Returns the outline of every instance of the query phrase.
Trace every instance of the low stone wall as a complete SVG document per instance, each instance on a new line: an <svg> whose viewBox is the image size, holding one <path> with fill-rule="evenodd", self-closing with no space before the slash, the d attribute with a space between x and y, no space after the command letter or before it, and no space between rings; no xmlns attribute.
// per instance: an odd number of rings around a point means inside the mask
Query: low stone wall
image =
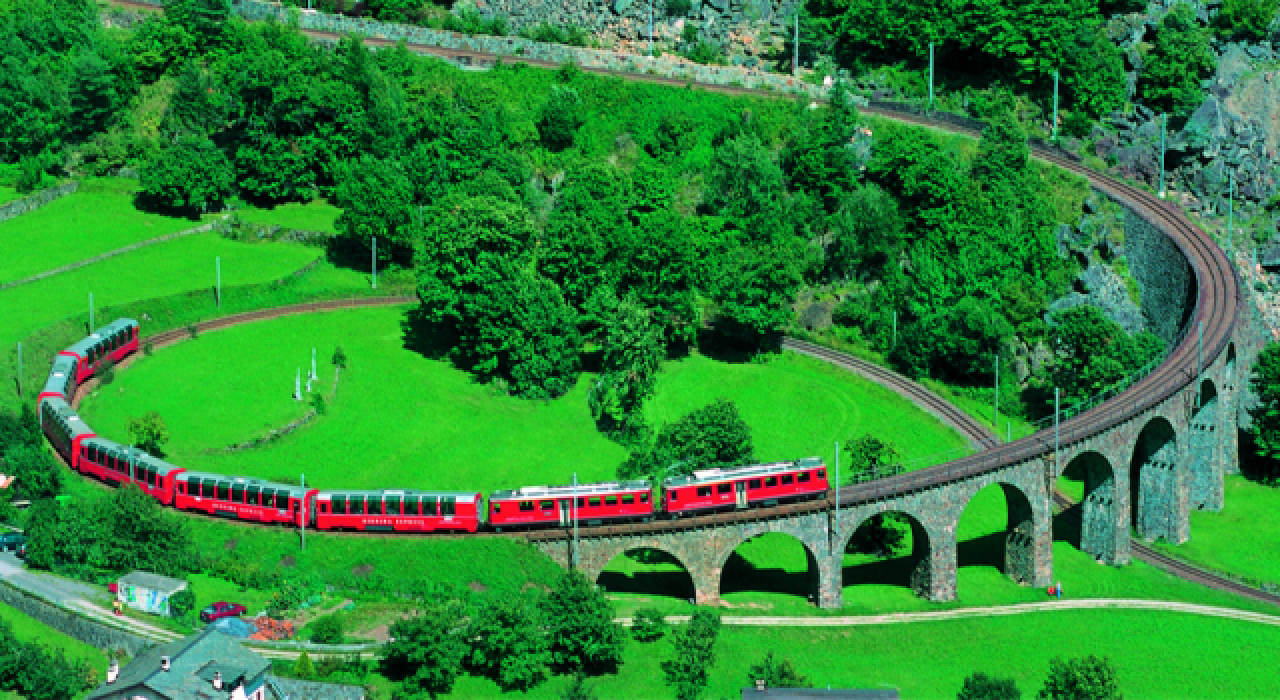
<svg viewBox="0 0 1280 700"><path fill-rule="evenodd" d="M6 221L39 208L57 199L75 192L79 186L78 180L59 186L43 190L28 197L12 201L0 207L0 221Z"/></svg>
<svg viewBox="0 0 1280 700"><path fill-rule="evenodd" d="M828 90L790 76L739 66L700 65L669 56L654 58L624 52L571 47L534 41L517 37L473 36L404 24L398 24L317 12L295 12L299 26L304 29L342 34L355 33L367 37L449 49L474 51L554 63L574 62L583 68L649 74L677 80L802 94L815 98L825 98ZM249 21L272 19L289 22L290 10L277 3L245 0L233 7L235 13Z"/></svg>
<svg viewBox="0 0 1280 700"><path fill-rule="evenodd" d="M102 650L122 649L130 656L134 656L141 650L153 644L151 640L94 621L19 590L7 582L0 581L0 602L10 606L46 625L84 643Z"/></svg>

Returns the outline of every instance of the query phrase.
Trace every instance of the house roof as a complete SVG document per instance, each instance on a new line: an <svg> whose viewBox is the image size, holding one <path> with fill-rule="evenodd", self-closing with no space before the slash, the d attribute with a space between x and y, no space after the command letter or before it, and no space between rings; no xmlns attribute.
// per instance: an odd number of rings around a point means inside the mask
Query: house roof
<svg viewBox="0 0 1280 700"><path fill-rule="evenodd" d="M120 578L118 583L162 592L172 593L187 588L187 582L147 572L135 571Z"/></svg>
<svg viewBox="0 0 1280 700"><path fill-rule="evenodd" d="M88 696L88 700L110 700L140 696L168 700L226 700L240 680L252 687L264 675L270 664L266 659L254 653L232 638L209 626L199 633L181 640L143 650L120 673L115 683L102 685ZM215 672L221 672L223 691L215 691L211 683ZM171 671L161 671L161 658L170 657Z"/></svg>

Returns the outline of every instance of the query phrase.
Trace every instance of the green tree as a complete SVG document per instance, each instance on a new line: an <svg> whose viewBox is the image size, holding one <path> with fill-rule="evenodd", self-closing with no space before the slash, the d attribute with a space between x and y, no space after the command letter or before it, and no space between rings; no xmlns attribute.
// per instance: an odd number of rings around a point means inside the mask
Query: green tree
<svg viewBox="0 0 1280 700"><path fill-rule="evenodd" d="M837 279L852 279L861 271L875 271L887 263L900 248L905 235L905 223L900 213L897 201L878 185L868 184L840 196L834 213L828 217L828 227L831 234L826 251L827 274Z"/></svg>
<svg viewBox="0 0 1280 700"><path fill-rule="evenodd" d="M588 401L597 424L606 430L625 430L632 417L638 413L643 403L653 392L656 385L656 377L665 354L661 328L653 321L652 313L633 299L626 299L619 303L602 331L602 353L600 374L588 393Z"/></svg>
<svg viewBox="0 0 1280 700"><path fill-rule="evenodd" d="M806 677L798 673L789 658L783 657L777 657L773 651L768 651L760 663L752 665L748 673L748 680L749 686L753 686L759 681L764 681L765 687L776 688L807 688L813 686Z"/></svg>
<svg viewBox="0 0 1280 700"><path fill-rule="evenodd" d="M1215 23L1221 34L1228 38L1238 41L1253 42L1266 40L1270 34L1270 28L1275 18L1277 10L1276 4L1267 0L1224 0L1216 18Z"/></svg>
<svg viewBox="0 0 1280 700"><path fill-rule="evenodd" d="M380 652L383 671L391 679L400 681L400 689L409 697L433 696L450 692L457 678L463 672L463 663L470 650L463 617L465 610L459 602L450 600L426 605L419 616L397 620L388 631L392 640L383 646Z"/></svg>
<svg viewBox="0 0 1280 700"><path fill-rule="evenodd" d="M1159 355L1163 349L1163 342L1151 332L1145 332L1131 337L1117 324L1109 319L1096 307L1078 306L1054 314L1049 334L1049 343L1055 354L1050 374L1055 386L1059 387L1067 397L1074 399L1086 398L1118 382Z"/></svg>
<svg viewBox="0 0 1280 700"><path fill-rule="evenodd" d="M659 211L643 217L631 236L619 246L619 263L617 267L618 295L624 297L631 295L653 312L655 320L663 329L665 342L669 345L691 344L694 339L697 317L695 305L695 273L697 252L689 221L673 211Z"/></svg>
<svg viewBox="0 0 1280 700"><path fill-rule="evenodd" d="M124 97L118 89L119 80L113 73L113 67L96 52L86 47L77 52L72 65L72 77L69 92L73 128L72 138L83 140L106 127L108 121L119 107Z"/></svg>
<svg viewBox="0 0 1280 700"><path fill-rule="evenodd" d="M560 580L543 602L543 609L550 639L553 663L560 668L573 671L599 672L616 668L621 663L623 639L621 630L614 621L614 609L602 591L586 579L579 570L570 570Z"/></svg>
<svg viewBox="0 0 1280 700"><path fill-rule="evenodd" d="M851 475L874 472L898 464L901 454L892 442L880 439L869 433L864 433L856 438L849 440L844 447L849 457L849 471Z"/></svg>
<svg viewBox="0 0 1280 700"><path fill-rule="evenodd" d="M229 19L231 12L231 0L164 0L165 20L181 28L193 37L201 51L207 51L215 47L220 40L224 24Z"/></svg>
<svg viewBox="0 0 1280 700"><path fill-rule="evenodd" d="M597 697L590 687L587 683L585 674L580 672L574 674L571 682L560 694L560 700L597 700Z"/></svg>
<svg viewBox="0 0 1280 700"><path fill-rule="evenodd" d="M59 508L57 502L52 499L44 499L34 503L28 514L25 530L27 541L28 551L26 562L32 568L47 570L53 570L58 563L57 556L60 528Z"/></svg>
<svg viewBox="0 0 1280 700"><path fill-rule="evenodd" d="M792 305L803 278L798 263L803 253L794 245L760 245L729 251L718 270L719 276L713 296L719 307L720 330L726 334L744 340L756 348L772 342L793 316Z"/></svg>
<svg viewBox="0 0 1280 700"><path fill-rule="evenodd" d="M204 70L195 62L188 62L180 73L173 93L162 117L161 130L173 135L192 134L204 137L217 129L225 119L225 108L215 87L212 74Z"/></svg>
<svg viewBox="0 0 1280 700"><path fill-rule="evenodd" d="M667 629L667 624L661 611L653 608L643 608L638 610L633 614L631 632L634 639L643 643L655 642L665 636Z"/></svg>
<svg viewBox="0 0 1280 700"><path fill-rule="evenodd" d="M725 399L720 399L702 408L698 409L663 427L652 446L636 451L619 469L619 478L649 477L658 482L669 476L687 475L697 470L738 466L749 464L755 460L750 427L741 417L735 404Z"/></svg>
<svg viewBox="0 0 1280 700"><path fill-rule="evenodd" d="M806 110L801 120L803 126L796 129L782 155L782 166L786 173L792 189L810 192L820 197L827 212L836 211L841 194L854 190L859 165L850 141L853 129L853 121L857 119L856 111L847 112L836 110Z"/></svg>
<svg viewBox="0 0 1280 700"><path fill-rule="evenodd" d="M361 250L370 250L375 237L381 240L379 257L383 260L407 261L414 251L416 227L412 225L411 210L413 190L409 180L396 163L366 155L342 171L340 181L335 190L335 201L343 210L336 223L337 229Z"/></svg>
<svg viewBox="0 0 1280 700"><path fill-rule="evenodd" d="M554 398L567 392L575 385L580 367L581 338L577 331L576 316L554 284L521 264L498 258L492 261L492 266L479 269L479 290L463 299L458 329L457 355L461 363L482 376L504 378L509 384L511 394L526 398Z"/></svg>
<svg viewBox="0 0 1280 700"><path fill-rule="evenodd" d="M707 686L711 669L715 662L715 647L721 623L719 614L705 608L697 608L686 626L673 632L673 659L662 661L661 665L666 683L674 688L678 700L696 700Z"/></svg>
<svg viewBox="0 0 1280 700"><path fill-rule="evenodd" d="M1043 688L1036 696L1041 700L1078 700L1086 698L1090 700L1119 700L1123 697L1119 687L1116 669L1108 658L1091 655L1084 657L1065 660L1056 657L1050 660L1050 671Z"/></svg>
<svg viewBox="0 0 1280 700"><path fill-rule="evenodd" d="M712 212L745 220L760 211L775 210L785 185L783 172L759 137L751 132L727 140L716 148L707 178L704 200Z"/></svg>
<svg viewBox="0 0 1280 700"><path fill-rule="evenodd" d="M1101 27L1080 29L1067 46L1060 75L1066 90L1067 103L1088 117L1085 123L1105 116L1122 107L1126 100L1126 78L1124 70L1123 55Z"/></svg>
<svg viewBox="0 0 1280 700"><path fill-rule="evenodd" d="M295 662L292 669L293 674L299 678L306 679L313 679L316 675L316 670L307 652L304 650Z"/></svg>
<svg viewBox="0 0 1280 700"><path fill-rule="evenodd" d="M661 118L654 133L654 141L649 150L651 154L658 158L670 159L679 157L691 151L697 144L699 125L695 118L683 112L670 112Z"/></svg>
<svg viewBox="0 0 1280 700"><path fill-rule="evenodd" d="M1020 700L1021 693L1013 679L1003 679L991 677L982 672L976 672L965 679L962 687L957 696L957 700Z"/></svg>
<svg viewBox="0 0 1280 700"><path fill-rule="evenodd" d="M1201 81L1211 75L1217 65L1210 43L1209 31L1198 26L1194 10L1190 5L1179 4L1173 6L1160 22L1152 50L1148 53L1140 77L1138 88L1140 96L1151 106L1161 111L1179 115L1190 114L1203 100Z"/></svg>
<svg viewBox="0 0 1280 700"><path fill-rule="evenodd" d="M33 501L56 496L61 490L62 475L57 464L45 449L25 443L11 446L3 452L3 458L0 462L0 472L16 478L13 488L14 495L22 499Z"/></svg>
<svg viewBox="0 0 1280 700"><path fill-rule="evenodd" d="M137 418L130 418L127 423L126 428L133 443L146 452L158 456L163 456L162 445L168 442L170 438L170 433L161 416L155 411L150 411Z"/></svg>
<svg viewBox="0 0 1280 700"><path fill-rule="evenodd" d="M574 142L577 131L585 121L583 104L576 90L570 87L561 85L553 85L547 99L540 112L537 127L543 144L552 150L559 151L571 147Z"/></svg>
<svg viewBox="0 0 1280 700"><path fill-rule="evenodd" d="M192 585L188 582L187 587L171 595L169 599L169 607L171 616L175 618L181 619L185 618L194 611L196 603L196 597Z"/></svg>
<svg viewBox="0 0 1280 700"><path fill-rule="evenodd" d="M235 179L234 170L224 154L210 140L194 137L185 137L163 150L140 168L139 176L142 192L149 200L160 207L192 213L200 213L216 208L232 195Z"/></svg>
<svg viewBox="0 0 1280 700"><path fill-rule="evenodd" d="M548 665L551 661L549 641L542 627L542 616L535 599L521 595L507 595L492 599L482 606L473 618L469 634L474 641L470 656L470 664L495 681L505 690L526 690L539 684L548 677Z"/></svg>
<svg viewBox="0 0 1280 700"><path fill-rule="evenodd" d="M1259 455L1274 460L1280 460L1280 344L1271 344L1266 346L1257 358L1250 381L1250 388L1257 397L1257 404L1249 410L1252 420L1251 432L1254 438L1255 449Z"/></svg>
<svg viewBox="0 0 1280 700"><path fill-rule="evenodd" d="M162 508L156 500L143 492L135 485L129 484L118 489L100 503L103 531L99 544L103 567L117 573L135 570L149 571L168 576L176 576L191 570L196 563L195 548L185 521Z"/></svg>

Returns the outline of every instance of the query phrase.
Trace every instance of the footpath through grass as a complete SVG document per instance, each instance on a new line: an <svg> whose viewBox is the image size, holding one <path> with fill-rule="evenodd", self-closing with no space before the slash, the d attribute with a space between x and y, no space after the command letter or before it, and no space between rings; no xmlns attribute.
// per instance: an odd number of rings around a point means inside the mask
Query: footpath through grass
<svg viewBox="0 0 1280 700"><path fill-rule="evenodd" d="M134 243L198 226L202 221L144 212L135 208L133 198L138 188L137 181L121 178L84 179L76 192L16 218L0 223L0 284L12 281L86 259ZM215 219L218 215L210 214L203 217L206 221Z"/></svg>
<svg viewBox="0 0 1280 700"><path fill-rule="evenodd" d="M144 359L82 404L82 415L101 434L124 440L127 419L153 409L161 413L170 429L169 460L190 468L292 481L305 472L309 483L324 488L407 488L480 490L570 481L575 470L580 480L611 479L627 452L595 430L586 399L589 376L563 398L537 403L501 395L443 361L426 359L404 346L402 308L382 308L291 317L212 333ZM657 425L722 396L736 401L753 430L758 455L765 461L819 454L832 460L834 443L868 431L901 444L906 451L933 451L960 444L960 437L889 391L818 361L788 354L764 364L729 364L698 355L664 365L648 415ZM330 362L336 344L343 346L349 361L325 416L271 446L233 454L207 452L257 437L302 415L308 407L291 399L296 369L307 372L313 346L317 351L320 380L313 388L330 394L336 372Z"/></svg>

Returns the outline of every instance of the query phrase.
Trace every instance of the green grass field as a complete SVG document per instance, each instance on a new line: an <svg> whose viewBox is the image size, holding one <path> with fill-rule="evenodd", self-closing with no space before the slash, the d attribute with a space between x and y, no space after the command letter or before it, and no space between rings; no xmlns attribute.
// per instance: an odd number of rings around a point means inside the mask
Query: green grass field
<svg viewBox="0 0 1280 700"><path fill-rule="evenodd" d="M1162 542L1156 545L1162 550L1212 568L1229 572L1258 581L1276 584L1280 582L1280 520L1276 516L1280 501L1280 489L1257 483L1240 476L1227 476L1225 480L1225 506L1222 512L1191 511L1191 539L1182 545L1172 546Z"/></svg>
<svg viewBox="0 0 1280 700"><path fill-rule="evenodd" d="M197 226L201 223L187 218L165 216L139 211L134 207L133 196L138 187L136 181L116 178L86 179L76 192L16 218L0 223L0 284L89 258L130 244ZM210 214L204 218L211 221L217 216Z"/></svg>
<svg viewBox="0 0 1280 700"><path fill-rule="evenodd" d="M6 605L0 605L0 618L11 625L18 639L27 642L37 642L50 648L62 650L69 659L83 661L89 665L101 675L105 672L108 661L106 654L99 650L53 629L17 610ZM0 698L21 698L15 693L0 693ZM81 697L88 694L87 690Z"/></svg>
<svg viewBox="0 0 1280 700"><path fill-rule="evenodd" d="M212 333L159 353L118 376L116 382L85 401L81 413L102 434L124 440L127 418L155 409L164 417L174 438L165 448L171 460L189 468L283 479L306 473L309 483L331 488L399 487L488 490L527 484L568 482L575 470L581 480L610 479L627 452L597 432L588 412L585 377L572 392L554 401L532 402L497 394L445 362L427 360L405 348L401 326L404 310L387 308L293 317ZM665 365L649 414L658 424L721 396L737 401L754 432L758 456L769 461L818 454L832 460L835 442L869 431L903 445L904 451L935 451L959 444L960 439L934 420L887 391L815 360L787 355L766 364L729 364L698 356ZM306 408L290 399L296 368L309 366L311 347L317 347L322 391L332 390L334 369L329 362L335 345L342 345L350 361L325 417L267 448L233 454L205 454L206 450L249 440L300 416Z"/></svg>
<svg viewBox="0 0 1280 700"><path fill-rule="evenodd" d="M238 211L239 217L246 222L265 225L277 225L286 228L337 233L335 222L342 210L321 199L316 199L306 203L289 202L280 204L270 208L247 207Z"/></svg>

